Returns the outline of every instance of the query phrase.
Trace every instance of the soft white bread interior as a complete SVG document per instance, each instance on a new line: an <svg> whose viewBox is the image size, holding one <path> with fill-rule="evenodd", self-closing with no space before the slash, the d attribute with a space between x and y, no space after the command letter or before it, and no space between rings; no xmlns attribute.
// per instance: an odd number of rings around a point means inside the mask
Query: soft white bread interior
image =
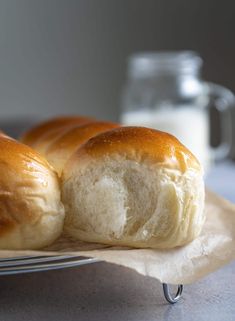
<svg viewBox="0 0 235 321"><path fill-rule="evenodd" d="M181 144L176 138L166 133L141 127L121 127L98 135L91 139L77 150L66 164L62 177L62 199L66 209L65 232L73 237L84 241L144 248L171 248L185 244L191 241L199 235L205 219L204 214L204 188L202 168L197 160L186 147Z"/></svg>
<svg viewBox="0 0 235 321"><path fill-rule="evenodd" d="M89 117L77 116L63 116L61 117L56 117L40 123L30 129L24 133L20 139L23 143L32 147L42 154L44 154L45 151L52 142L65 131L69 128L77 125L81 125L90 122L94 121L94 119Z"/></svg>
<svg viewBox="0 0 235 321"><path fill-rule="evenodd" d="M94 136L98 134L114 128L119 127L119 125L114 123L97 121L98 122L93 122L77 126L71 127L66 130L50 144L44 153L45 156L49 162L55 169L60 176L67 161L76 150L78 148L89 139Z"/></svg>
<svg viewBox="0 0 235 321"><path fill-rule="evenodd" d="M38 249L50 244L62 233L64 218L64 208L61 202L60 195L60 189L57 174L43 157L29 147L16 141L5 135L0 135L0 232L0 249Z"/></svg>

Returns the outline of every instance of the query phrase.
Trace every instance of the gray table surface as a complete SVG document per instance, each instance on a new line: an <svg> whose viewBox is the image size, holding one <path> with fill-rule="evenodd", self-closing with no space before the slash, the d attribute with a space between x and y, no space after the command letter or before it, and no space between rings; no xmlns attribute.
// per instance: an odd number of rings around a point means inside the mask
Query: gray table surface
<svg viewBox="0 0 235 321"><path fill-rule="evenodd" d="M181 301L174 305L167 304L163 297L161 284L156 280L142 276L129 269L101 262L77 268L13 276L0 276L0 321L17 320L43 321L50 320L62 321L66 320L97 321L136 321L175 320L215 321L220 320L224 321L235 320L235 262L229 265L194 284L186 286ZM235 189L231 187L235 180L235 166L231 162L214 167L207 179L207 185L212 189L235 203Z"/></svg>

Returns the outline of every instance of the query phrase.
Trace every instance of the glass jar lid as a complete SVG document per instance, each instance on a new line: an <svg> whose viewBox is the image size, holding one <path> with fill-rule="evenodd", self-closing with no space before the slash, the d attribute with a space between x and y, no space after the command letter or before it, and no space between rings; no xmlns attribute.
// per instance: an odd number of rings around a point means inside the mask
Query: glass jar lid
<svg viewBox="0 0 235 321"><path fill-rule="evenodd" d="M135 54L130 56L128 60L128 73L130 77L142 77L158 75L169 74L177 74L198 73L202 65L202 60L200 56L196 52L190 51L161 51L159 52L144 52Z"/></svg>

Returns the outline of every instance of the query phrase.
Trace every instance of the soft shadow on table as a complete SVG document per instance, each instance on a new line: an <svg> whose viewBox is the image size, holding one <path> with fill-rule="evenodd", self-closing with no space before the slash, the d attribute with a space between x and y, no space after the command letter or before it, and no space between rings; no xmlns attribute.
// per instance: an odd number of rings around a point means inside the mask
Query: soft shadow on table
<svg viewBox="0 0 235 321"><path fill-rule="evenodd" d="M163 296L161 284L156 280L142 276L127 268L101 262L77 268L12 276L1 276L0 299L0 320L42 321L51 320L108 321L124 321L187 320L232 320L235 312L235 299L232 291L235 287L235 278L228 280L227 275L235 270L235 265L231 265L201 281L193 285L186 285L182 300L173 306L168 305Z"/></svg>
<svg viewBox="0 0 235 321"><path fill-rule="evenodd" d="M112 320L138 320L137 315L145 316L146 310L155 310L157 306L167 305L162 294L162 288L159 282L150 278L146 278L129 269L105 263L97 263L89 265L65 270L26 274L23 275L0 277L1 286L0 291L2 315L10 317L18 314L18 320L28 320L30 314L30 321L39 320L66 320L69 314L69 320L109 320L112 316ZM5 316L4 321L8 320ZM137 318L133 317L135 313Z"/></svg>

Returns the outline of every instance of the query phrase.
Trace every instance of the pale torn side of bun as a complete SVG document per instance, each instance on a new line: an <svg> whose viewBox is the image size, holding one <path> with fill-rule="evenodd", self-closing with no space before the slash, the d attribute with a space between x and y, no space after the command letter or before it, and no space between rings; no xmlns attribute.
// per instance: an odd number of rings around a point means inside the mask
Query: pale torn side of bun
<svg viewBox="0 0 235 321"><path fill-rule="evenodd" d="M58 178L56 173L45 159L29 147L16 141L5 135L0 135L0 237L0 249L16 250L23 249L38 249L47 246L56 240L62 232L64 219L64 208L61 202Z"/></svg>
<svg viewBox="0 0 235 321"><path fill-rule="evenodd" d="M49 162L55 169L60 176L65 165L68 160L75 151L84 143L89 139L94 136L98 134L109 130L120 126L112 122L98 121L94 122L85 124L70 128L65 131L56 139L52 142L46 150L44 154Z"/></svg>
<svg viewBox="0 0 235 321"><path fill-rule="evenodd" d="M50 144L59 136L66 130L71 127L77 125L81 125L90 122L95 121L93 118L80 116L63 116L59 117L56 117L40 123L30 129L24 133L20 139L23 143L32 147L39 152L43 154Z"/></svg>
<svg viewBox="0 0 235 321"><path fill-rule="evenodd" d="M204 210L204 191L203 172L199 163L192 153L173 136L160 131L141 127L121 127L98 135L87 142L73 155L67 163L62 175L62 198L66 211L65 232L73 237L84 241L141 248L171 248L185 244L193 240L199 235L205 219Z"/></svg>

